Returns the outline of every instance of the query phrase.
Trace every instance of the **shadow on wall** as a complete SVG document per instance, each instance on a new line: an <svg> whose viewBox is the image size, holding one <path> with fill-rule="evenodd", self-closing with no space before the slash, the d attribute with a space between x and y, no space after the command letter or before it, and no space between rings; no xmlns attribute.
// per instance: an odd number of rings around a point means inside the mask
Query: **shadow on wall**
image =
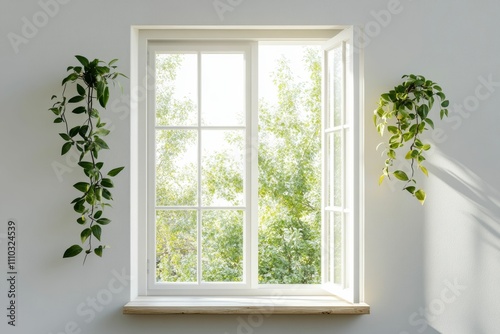
<svg viewBox="0 0 500 334"><path fill-rule="evenodd" d="M445 333L497 333L500 326L500 321L494 310L500 309L500 288L498 284L500 275L500 191L494 185L499 183L492 173L481 176L457 160L440 152L436 148L436 152L428 162L432 175L427 182L427 187L433 199L426 204L425 235L426 244L425 251L425 292L430 314L427 318L432 326ZM445 281L451 282L449 292L443 292L443 285ZM431 303L439 296L444 296L439 303ZM493 171L494 167L486 165L484 169Z"/></svg>
<svg viewBox="0 0 500 334"><path fill-rule="evenodd" d="M433 173L450 188L461 195L475 210L468 212L468 215L474 219L482 230L481 235L484 242L496 250L500 251L500 191L494 188L491 184L458 161L441 153L433 155L433 161L428 163L433 165Z"/></svg>

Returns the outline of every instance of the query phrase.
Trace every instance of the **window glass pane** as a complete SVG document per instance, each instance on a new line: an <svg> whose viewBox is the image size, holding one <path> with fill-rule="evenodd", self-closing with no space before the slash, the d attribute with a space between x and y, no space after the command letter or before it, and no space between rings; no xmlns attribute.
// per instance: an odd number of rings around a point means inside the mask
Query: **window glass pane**
<svg viewBox="0 0 500 334"><path fill-rule="evenodd" d="M197 71L197 54L158 54L156 57L156 88L155 92L156 114L156 125L163 125L176 126L187 125L197 125L198 105L197 80L198 76Z"/></svg>
<svg viewBox="0 0 500 334"><path fill-rule="evenodd" d="M336 211L333 215L333 264L333 276L335 284L343 284L344 257L344 225L343 214Z"/></svg>
<svg viewBox="0 0 500 334"><path fill-rule="evenodd" d="M315 46L283 45L262 45L259 50L259 151L258 155L259 183L258 197L259 213L259 283L278 284L312 284L320 282L321 272L321 207L321 139L321 49Z"/></svg>
<svg viewBox="0 0 500 334"><path fill-rule="evenodd" d="M244 136L245 132L242 130L206 130L202 132L202 205L205 206L239 206L243 205L244 191L244 159L245 155L244 146Z"/></svg>
<svg viewBox="0 0 500 334"><path fill-rule="evenodd" d="M201 119L202 125L244 125L245 121L244 113L245 109L245 58L243 54L202 54L201 77L202 75L201 114Z"/></svg>
<svg viewBox="0 0 500 334"><path fill-rule="evenodd" d="M344 121L343 119L344 105L343 107L344 80L342 52L342 46L339 46L328 52L328 90L329 114L330 122L327 127L332 127L342 125Z"/></svg>
<svg viewBox="0 0 500 334"><path fill-rule="evenodd" d="M197 282L197 215L196 211L168 211L156 210L156 282Z"/></svg>
<svg viewBox="0 0 500 334"><path fill-rule="evenodd" d="M344 251L345 243L344 234L345 236L343 213L339 212L330 212L332 211L326 213L325 217L326 221L325 236L327 250L325 255L326 255L325 263L327 264L327 269L326 282L329 282L341 285L343 284L343 271L345 267L344 261L345 257Z"/></svg>
<svg viewBox="0 0 500 334"><path fill-rule="evenodd" d="M341 207L343 206L343 164L344 166L343 157L343 131L335 131L333 137L334 137L333 158L334 177L331 181L333 184L334 206Z"/></svg>
<svg viewBox="0 0 500 334"><path fill-rule="evenodd" d="M197 179L198 175L197 158L197 131L187 130L156 130L156 206L172 206L197 205Z"/></svg>
<svg viewBox="0 0 500 334"><path fill-rule="evenodd" d="M243 236L244 214L243 210L204 210L202 213L202 281L207 282L243 282Z"/></svg>

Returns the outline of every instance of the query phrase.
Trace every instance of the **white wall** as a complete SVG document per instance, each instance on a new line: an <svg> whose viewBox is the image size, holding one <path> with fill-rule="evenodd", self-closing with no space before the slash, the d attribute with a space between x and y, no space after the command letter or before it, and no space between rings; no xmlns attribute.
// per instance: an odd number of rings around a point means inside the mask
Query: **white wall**
<svg viewBox="0 0 500 334"><path fill-rule="evenodd" d="M497 333L500 327L500 265L500 216L499 139L500 41L498 37L500 2L493 0L399 0L354 0L232 0L235 9L219 17L211 0L125 0L121 1L75 0L3 0L0 4L0 72L2 83L0 93L0 235L1 241L0 332L31 334L87 333L91 334L176 333L306 333L389 334L440 333L466 334ZM256 326L241 325L256 320L245 316L123 316L120 310L129 297L128 281L121 276L129 272L129 171L118 176L113 209L108 211L113 221L104 232L105 241L113 246L102 259L91 258L83 268L80 260L62 260L61 253L68 245L78 241L74 215L68 202L75 196L71 186L79 177L73 162L59 156L60 139L48 108L51 95L59 93L66 66L74 64L74 54L105 59L119 58L122 71L128 72L130 61L130 26L141 24L184 25L366 24L371 36L365 52L366 165L366 300L371 306L371 316L269 316ZM437 148L427 162L431 175L426 182L428 199L424 207L387 184L380 187L376 183L384 159L374 150L379 140L370 120L379 94L393 87L404 73L422 74L441 84L451 101L452 119L435 123L442 134L433 138ZM15 328L7 325L7 293L5 276L6 224L11 217L18 221L18 295L17 324ZM129 165L129 119L124 100L107 114L114 130L108 141L114 152L101 154L109 165ZM69 171L57 178L53 164L67 165ZM14 48L9 38L10 32L26 39ZM23 28L27 22L38 22L37 31ZM42 3L59 4L47 8L51 15L43 15ZM379 13L389 8L394 11L390 18Z"/></svg>

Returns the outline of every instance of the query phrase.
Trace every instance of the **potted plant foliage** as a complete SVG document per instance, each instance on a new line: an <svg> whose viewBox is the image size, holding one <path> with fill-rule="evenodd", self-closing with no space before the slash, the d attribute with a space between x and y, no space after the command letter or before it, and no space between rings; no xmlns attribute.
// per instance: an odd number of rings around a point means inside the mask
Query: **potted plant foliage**
<svg viewBox="0 0 500 334"><path fill-rule="evenodd" d="M385 178L394 178L403 183L402 189L407 191L423 204L426 198L425 190L417 187L416 172L419 171L428 177L428 171L424 164L426 152L431 148L431 144L423 142L422 138L426 131L434 128L434 123L429 112L433 109L437 98L439 102L440 119L448 115L448 101L440 86L434 82L420 75L411 74L402 76L403 82L388 92L381 94L377 108L374 113L374 123L378 132L382 137L388 133L387 140L378 145L384 145L387 158L379 180L380 185ZM409 167L407 172L393 167L402 165L402 160L406 161Z"/></svg>
<svg viewBox="0 0 500 334"><path fill-rule="evenodd" d="M99 160L99 151L110 148L103 138L111 132L106 128L106 123L102 122L99 108L106 109L110 94L109 83L115 83L117 78L124 75L116 71L116 59L106 63L98 59L90 60L82 56L76 55L79 65L67 67L68 74L62 81L62 93L60 97L53 95L52 100L57 100L50 109L55 115L54 123L62 123L64 131L58 134L64 141L60 153L64 155L73 149L79 153L79 159L78 164L82 169L85 176L83 180L72 185L80 193L71 203L78 216L76 221L82 228L80 235L81 244L75 244L66 249L63 258L73 257L84 251L85 255L84 262L89 254L93 253L101 257L104 249L108 246L100 244L102 227L110 223L110 219L104 217L104 209L109 205L113 198L110 190L114 185L112 178L116 176L124 167L113 168L105 172L104 163ZM72 117L80 123L76 125L71 125L68 119Z"/></svg>

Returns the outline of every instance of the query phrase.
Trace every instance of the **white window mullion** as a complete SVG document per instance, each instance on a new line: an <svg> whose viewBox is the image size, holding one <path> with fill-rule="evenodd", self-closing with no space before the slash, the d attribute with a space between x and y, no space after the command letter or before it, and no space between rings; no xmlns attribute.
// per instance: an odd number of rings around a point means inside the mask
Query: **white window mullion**
<svg viewBox="0 0 500 334"><path fill-rule="evenodd" d="M156 107L156 94L148 94L147 99L147 144L148 152L147 177L148 188L147 195L149 200L147 204L147 218L150 223L156 225L156 193L155 189L156 167L156 121L155 117ZM147 279L149 287L156 282L156 229L154 225L153 228L149 228L147 232ZM148 66L147 74L152 76L153 80L147 80L149 92L156 92L156 53L152 50L148 50L147 55L148 61L147 68Z"/></svg>
<svg viewBox="0 0 500 334"><path fill-rule="evenodd" d="M247 85L250 91L247 95L248 100L247 107L247 163L248 171L247 173L249 190L247 193L248 198L247 207L248 221L250 226L247 230L249 233L249 245L246 249L248 252L248 260L247 266L249 269L248 277L251 289L258 288L258 189L258 101L258 42L252 42L250 52L248 59L250 68L248 72Z"/></svg>
<svg viewBox="0 0 500 334"><path fill-rule="evenodd" d="M202 251L203 253L202 244L202 212L201 208L202 204L202 172L201 168L202 148L201 146L202 140L201 121L202 117L202 101L203 97L202 86L202 69L201 52L197 52L197 67L198 71L197 76L198 81L197 84L198 99L197 130L197 169L198 173L197 177L198 181L197 186L197 283L202 284Z"/></svg>

